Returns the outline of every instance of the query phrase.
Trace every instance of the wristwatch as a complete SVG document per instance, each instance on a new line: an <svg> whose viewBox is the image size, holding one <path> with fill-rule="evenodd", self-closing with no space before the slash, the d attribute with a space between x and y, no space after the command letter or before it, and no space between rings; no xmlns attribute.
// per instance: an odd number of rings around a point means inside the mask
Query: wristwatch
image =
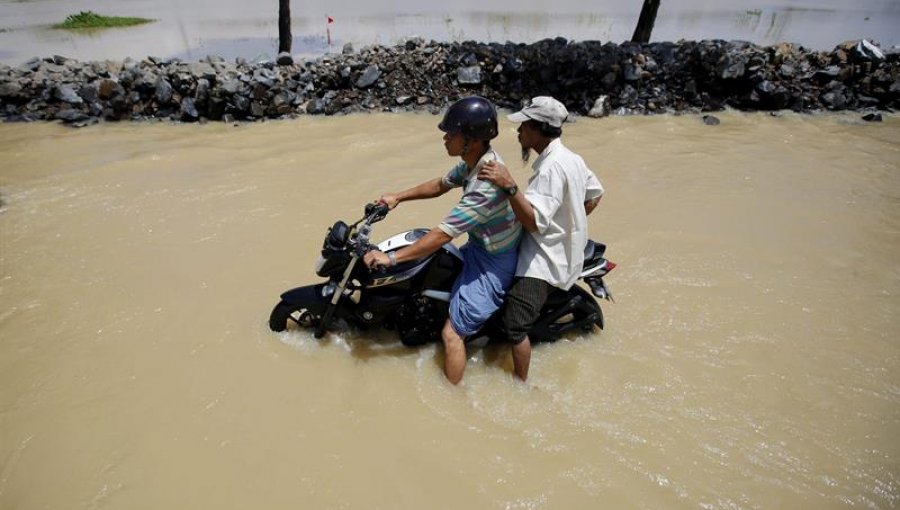
<svg viewBox="0 0 900 510"><path fill-rule="evenodd" d="M511 197L515 195L518 191L518 186L514 184L513 186L506 188L501 188L507 195Z"/></svg>

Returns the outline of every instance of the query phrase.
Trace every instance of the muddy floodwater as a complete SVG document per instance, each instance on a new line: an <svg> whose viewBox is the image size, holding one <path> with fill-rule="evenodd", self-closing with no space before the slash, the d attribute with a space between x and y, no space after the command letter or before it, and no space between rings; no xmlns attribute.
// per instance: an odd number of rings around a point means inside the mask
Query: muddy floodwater
<svg viewBox="0 0 900 510"><path fill-rule="evenodd" d="M590 220L591 237L608 243L607 256L620 265L607 278L617 302L604 304L607 329L536 347L528 384L514 381L507 349L472 350L462 386L445 383L440 348L406 349L389 335L348 331L316 341L308 332L271 333L265 322L281 291L317 280L312 269L326 227L338 219L357 220L366 201L441 174L450 166L432 115L364 115L235 125L106 124L78 131L50 124L0 126L0 509L204 508L489 509L892 509L900 500L900 118L866 124L856 115L799 116L723 113L721 126L707 126L697 116L589 119L567 126L563 140L586 159L609 190ZM433 227L456 200L453 192L436 200L404 203L374 230L376 239L413 226ZM531 172L518 162L514 125L503 121L497 146L522 184Z"/></svg>

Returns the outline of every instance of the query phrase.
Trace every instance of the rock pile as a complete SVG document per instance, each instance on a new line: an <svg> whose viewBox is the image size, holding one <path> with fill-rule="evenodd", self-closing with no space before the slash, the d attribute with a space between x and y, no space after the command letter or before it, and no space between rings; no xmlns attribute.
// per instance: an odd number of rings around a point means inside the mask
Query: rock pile
<svg viewBox="0 0 900 510"><path fill-rule="evenodd" d="M883 51L867 41L846 42L829 52L815 52L792 44L764 47L745 42L728 42L719 40L612 44L593 41L572 42L559 38L530 44L442 43L412 39L394 47L372 46L357 52L348 44L342 53L296 63L290 60L251 62L239 58L233 64L215 56L193 63L151 57L141 61L80 62L59 56L32 60L19 67L0 66L0 117L13 121L58 119L79 125L105 120L161 118L185 121L210 120L250 120L309 114L339 114L363 111L429 110L435 113L459 97L479 93L502 107L516 108L528 97L544 94L556 96L575 113L596 115L719 110L727 106L744 110L888 110L900 107L900 50Z"/></svg>

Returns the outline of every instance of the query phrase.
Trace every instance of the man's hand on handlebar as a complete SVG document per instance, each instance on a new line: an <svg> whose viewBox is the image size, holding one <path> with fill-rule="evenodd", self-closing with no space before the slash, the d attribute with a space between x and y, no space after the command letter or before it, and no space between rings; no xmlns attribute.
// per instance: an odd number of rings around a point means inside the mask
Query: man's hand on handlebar
<svg viewBox="0 0 900 510"><path fill-rule="evenodd" d="M377 202L380 203L386 204L390 210L394 209L400 202L398 195L393 193L388 193L381 196Z"/></svg>
<svg viewBox="0 0 900 510"><path fill-rule="evenodd" d="M379 269L391 266L391 260L388 255L383 252L376 250L372 250L365 254L363 260L366 266L370 269Z"/></svg>

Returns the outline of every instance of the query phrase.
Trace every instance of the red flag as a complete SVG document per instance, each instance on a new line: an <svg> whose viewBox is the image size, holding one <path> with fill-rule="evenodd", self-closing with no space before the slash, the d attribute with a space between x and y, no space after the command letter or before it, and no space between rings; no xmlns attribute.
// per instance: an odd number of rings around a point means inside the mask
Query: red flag
<svg viewBox="0 0 900 510"><path fill-rule="evenodd" d="M329 24L334 22L334 20L331 16L327 16L327 23L329 23Z"/></svg>

